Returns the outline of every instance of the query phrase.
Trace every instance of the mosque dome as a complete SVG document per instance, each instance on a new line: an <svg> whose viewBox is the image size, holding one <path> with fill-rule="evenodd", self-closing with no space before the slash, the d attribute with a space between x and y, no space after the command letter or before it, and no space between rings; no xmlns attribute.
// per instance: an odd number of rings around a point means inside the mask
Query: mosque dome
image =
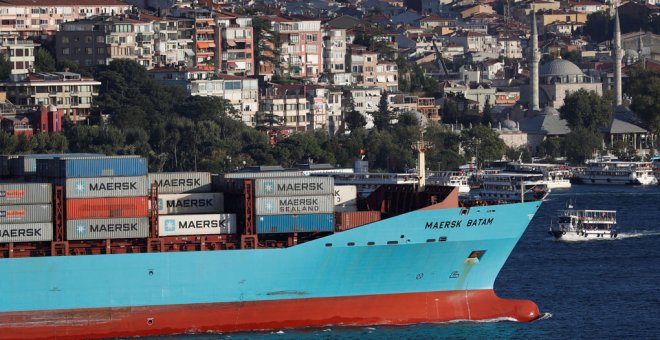
<svg viewBox="0 0 660 340"><path fill-rule="evenodd" d="M568 60L560 59L555 59L545 64L540 68L539 73L541 77L552 76L557 76L561 77L566 76L583 76L584 74L580 68L576 65Z"/></svg>
<svg viewBox="0 0 660 340"><path fill-rule="evenodd" d="M502 122L502 128L505 128L509 130L518 130L516 122L508 118Z"/></svg>

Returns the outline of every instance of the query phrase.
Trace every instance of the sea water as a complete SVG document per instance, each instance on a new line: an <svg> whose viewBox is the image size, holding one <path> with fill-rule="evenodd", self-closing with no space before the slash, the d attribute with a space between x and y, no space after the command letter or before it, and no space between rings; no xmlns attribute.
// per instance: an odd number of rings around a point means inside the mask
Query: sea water
<svg viewBox="0 0 660 340"><path fill-rule="evenodd" d="M532 300L537 303L543 315L539 320L529 323L520 323L507 320L494 320L478 322L456 322L402 326L340 327L296 330L280 330L269 332L252 332L158 337L164 339L302 339L496 339L503 338L528 339L660 339L660 186L644 187L620 186L593 186L581 185L568 190L554 190L543 204L501 271L495 283L495 290L501 297ZM571 200L575 209L617 210L618 237L613 239L555 240L547 233L551 220Z"/></svg>

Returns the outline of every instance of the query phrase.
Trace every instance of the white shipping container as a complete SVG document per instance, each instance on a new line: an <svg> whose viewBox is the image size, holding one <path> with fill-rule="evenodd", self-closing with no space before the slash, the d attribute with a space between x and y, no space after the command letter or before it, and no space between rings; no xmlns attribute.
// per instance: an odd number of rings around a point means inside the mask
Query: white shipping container
<svg viewBox="0 0 660 340"><path fill-rule="evenodd" d="M0 243L19 242L28 242L51 241L53 233L52 223L26 223L24 224L6 224L0 225Z"/></svg>
<svg viewBox="0 0 660 340"><path fill-rule="evenodd" d="M199 214L197 215L179 215L159 216L159 236L201 235L216 234L231 234L236 233L236 214Z"/></svg>
<svg viewBox="0 0 660 340"><path fill-rule="evenodd" d="M154 182L158 183L158 194L164 194L193 193L202 193L211 191L211 174L207 172L172 172L170 173L148 173L148 179L149 185Z"/></svg>
<svg viewBox="0 0 660 340"><path fill-rule="evenodd" d="M66 198L89 198L112 197L122 197L147 196L147 187L146 176L136 176L134 177L106 177L84 178L70 178L66 179Z"/></svg>
<svg viewBox="0 0 660 340"><path fill-rule="evenodd" d="M186 214L220 213L224 212L224 195L221 193L191 193L187 194L168 194L158 195L158 209L159 215Z"/></svg>
<svg viewBox="0 0 660 340"><path fill-rule="evenodd" d="M273 197L256 197L256 215L277 215L300 214L322 214L333 213L334 211L333 195L320 195L315 196L295 196Z"/></svg>
<svg viewBox="0 0 660 340"><path fill-rule="evenodd" d="M297 196L320 195L334 194L334 177L308 177L304 176L302 177L268 178L255 180L255 197L262 197Z"/></svg>
<svg viewBox="0 0 660 340"><path fill-rule="evenodd" d="M343 207L348 206L356 206L357 202L357 189L355 185L335 185L334 188L334 203L336 207L339 206Z"/></svg>

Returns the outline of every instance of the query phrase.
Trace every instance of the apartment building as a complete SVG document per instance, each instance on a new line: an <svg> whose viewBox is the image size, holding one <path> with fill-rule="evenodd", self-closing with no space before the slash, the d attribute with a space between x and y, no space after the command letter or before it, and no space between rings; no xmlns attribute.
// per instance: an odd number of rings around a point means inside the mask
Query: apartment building
<svg viewBox="0 0 660 340"><path fill-rule="evenodd" d="M16 33L22 38L38 38L45 39L55 34L62 23L83 19L96 15L108 15L124 13L130 9L131 5L118 0L47 0L43 1L23 0L5 0L0 2L0 34L7 32Z"/></svg>
<svg viewBox="0 0 660 340"><path fill-rule="evenodd" d="M346 72L346 54L347 50L346 35L346 29L332 29L327 29L323 31L323 71L329 73L342 73Z"/></svg>
<svg viewBox="0 0 660 340"><path fill-rule="evenodd" d="M220 32L221 42L217 45L220 46L221 59L219 71L230 75L245 76L251 76L255 74L254 70L255 66L254 59L254 34L252 24L252 18L230 16L225 14L218 18L217 25Z"/></svg>
<svg viewBox="0 0 660 340"><path fill-rule="evenodd" d="M314 80L319 76L323 69L323 62L322 58L323 54L321 26L321 21L315 20L292 21L281 17L271 17L273 30L275 34L279 34L281 64L283 73L295 78L303 78Z"/></svg>
<svg viewBox="0 0 660 340"><path fill-rule="evenodd" d="M30 72L34 67L35 58L34 53L37 46L33 41L20 39L17 34L9 34L0 36L0 52L8 62L12 65L11 74L25 74Z"/></svg>
<svg viewBox="0 0 660 340"><path fill-rule="evenodd" d="M16 105L31 108L43 105L55 105L59 111L68 116L75 121L83 119L90 114L94 97L98 96L99 89L101 82L87 78L83 78L80 74L69 72L55 72L51 73L31 73L24 75L15 75L8 80L0 83L0 91L7 92L7 99Z"/></svg>
<svg viewBox="0 0 660 340"><path fill-rule="evenodd" d="M154 31L152 23L121 16L110 17L106 16L97 16L73 22L62 23L60 32L56 36L56 56L58 60L69 60L77 62L80 66L106 65L115 59L126 59L133 60L148 68L153 68L154 52Z"/></svg>
<svg viewBox="0 0 660 340"><path fill-rule="evenodd" d="M374 126L372 112L378 111L378 105L380 100L382 89L375 87L370 88L362 87L349 88L349 93L352 97L354 105L356 111L360 112L365 118L367 122L366 128L370 128Z"/></svg>
<svg viewBox="0 0 660 340"><path fill-rule="evenodd" d="M497 39L489 34L470 31L461 31L451 35L446 39L451 43L458 44L464 48L466 52L483 52L498 53L499 49Z"/></svg>
<svg viewBox="0 0 660 340"><path fill-rule="evenodd" d="M153 63L154 67L162 67L170 65L192 66L194 56L192 40L193 39L182 37L180 33L180 27L184 28L183 21L176 18L164 18L142 14L143 19L149 19L153 21L154 37L153 42L154 58Z"/></svg>

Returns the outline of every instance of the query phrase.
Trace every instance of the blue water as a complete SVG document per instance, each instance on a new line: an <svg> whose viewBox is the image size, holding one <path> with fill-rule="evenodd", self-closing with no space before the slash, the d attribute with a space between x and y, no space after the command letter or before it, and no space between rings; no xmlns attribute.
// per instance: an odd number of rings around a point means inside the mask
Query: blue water
<svg viewBox="0 0 660 340"><path fill-rule="evenodd" d="M531 323L519 323L508 321L443 323L393 327L382 326L350 328L333 327L324 329L283 331L163 337L169 339L283 339L431 339L435 338L474 339L514 338L519 339L554 338L569 339L637 339L660 338L660 210L660 186L641 187L575 186L571 190L554 191L542 206L500 273L495 285L496 292L503 297L532 300L537 303L544 317ZM597 239L582 241L555 241L547 233L551 217L555 216L557 210L563 209L568 200L572 200L576 209L606 209L617 210L619 239Z"/></svg>

